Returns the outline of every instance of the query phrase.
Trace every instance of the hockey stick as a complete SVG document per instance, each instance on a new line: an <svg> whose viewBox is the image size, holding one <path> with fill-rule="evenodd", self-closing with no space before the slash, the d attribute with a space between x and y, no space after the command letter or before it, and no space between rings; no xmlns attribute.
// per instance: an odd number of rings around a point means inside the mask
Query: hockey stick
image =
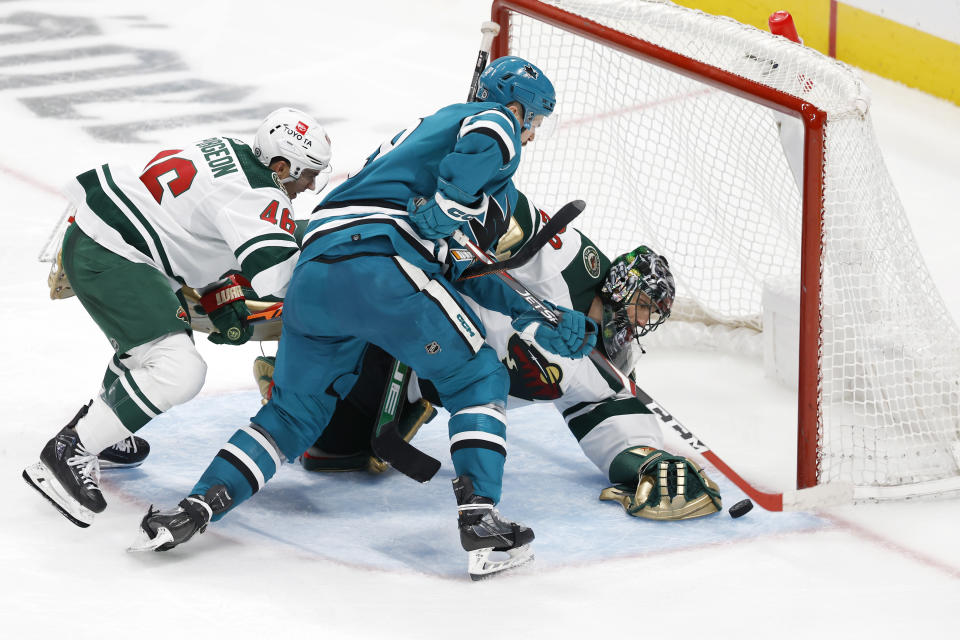
<svg viewBox="0 0 960 640"><path fill-rule="evenodd" d="M516 254L505 260L499 261L479 262L465 269L458 280L464 280L485 275L497 271L509 270L520 266L526 263L531 259L556 235L564 230L585 208L585 203L581 200L574 200L561 207L544 225L541 229L529 239Z"/></svg>
<svg viewBox="0 0 960 640"><path fill-rule="evenodd" d="M248 315L245 321L245 325L254 325L269 322L282 320L283 306L283 302L277 302L277 303L262 311Z"/></svg>
<svg viewBox="0 0 960 640"><path fill-rule="evenodd" d="M783 511L785 506L789 508L808 508L832 500L845 500L846 487L838 487L836 491L826 486L785 493L767 493L753 487L731 468L691 431L685 427L628 377L618 370L596 346L588 355L599 369L616 380L636 397L667 426L674 430L687 446L707 460L760 506L769 511ZM501 271L492 272L523 298L552 326L556 326L560 320L558 314L508 273ZM453 235L454 239L471 252L478 261L489 263L494 260L485 253L458 230Z"/></svg>
<svg viewBox="0 0 960 640"><path fill-rule="evenodd" d="M409 367L394 358L389 380L382 396L378 421L371 435L371 445L375 454L402 473L422 483L429 481L440 468L441 463L405 440L400 435L398 429L400 399L405 395L410 375ZM527 262L558 233L584 210L585 202L578 200L565 205L533 235L523 249L510 259L501 263L491 260L492 264L483 264L484 269L472 275L464 274L460 279L478 277L508 268L519 267ZM459 230L454 234L460 234L466 239L465 235Z"/></svg>
<svg viewBox="0 0 960 640"><path fill-rule="evenodd" d="M501 271L516 268L526 263L535 256L538 251L582 213L585 207L584 200L574 200L561 207L521 248L516 254L505 260L473 264L464 271L457 280L464 280L486 275L495 271ZM245 323L249 325L282 320L283 302L278 303L260 312L248 315Z"/></svg>
<svg viewBox="0 0 960 640"><path fill-rule="evenodd" d="M391 464L396 470L421 483L429 482L441 467L441 462L421 451L401 437L398 430L400 411L410 378L410 368L394 358L390 377L381 399L379 416L371 436L371 446L375 455Z"/></svg>
<svg viewBox="0 0 960 640"><path fill-rule="evenodd" d="M493 39L499 34L500 28L499 23L488 21L481 25L482 38L480 50L479 50L474 72L466 102L472 102L476 101L476 94L479 82L479 78L485 68L486 68Z"/></svg>

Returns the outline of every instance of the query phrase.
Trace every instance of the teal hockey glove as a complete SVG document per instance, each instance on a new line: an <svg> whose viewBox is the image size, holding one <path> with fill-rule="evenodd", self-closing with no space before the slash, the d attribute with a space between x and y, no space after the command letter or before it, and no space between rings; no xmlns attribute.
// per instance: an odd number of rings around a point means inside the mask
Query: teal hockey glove
<svg viewBox="0 0 960 640"><path fill-rule="evenodd" d="M238 345L243 344L253 336L254 328L246 324L246 319L249 314L242 288L235 276L230 276L222 285L213 288L201 296L200 303L210 320L217 329L219 333L212 333L207 337L212 343Z"/></svg>
<svg viewBox="0 0 960 640"><path fill-rule="evenodd" d="M548 302L544 303L560 312L560 322L555 328L548 325L540 314L532 309L523 313L512 321L513 328L528 342L532 340L551 353L564 357L578 359L589 353L596 343L597 327L595 322L580 312L553 305Z"/></svg>
<svg viewBox="0 0 960 640"><path fill-rule="evenodd" d="M411 199L408 204L408 217L422 237L434 240L447 237L464 223L483 214L487 207L488 198L485 194L479 201L470 206L463 205L444 196L438 191L433 198L428 200L421 198Z"/></svg>

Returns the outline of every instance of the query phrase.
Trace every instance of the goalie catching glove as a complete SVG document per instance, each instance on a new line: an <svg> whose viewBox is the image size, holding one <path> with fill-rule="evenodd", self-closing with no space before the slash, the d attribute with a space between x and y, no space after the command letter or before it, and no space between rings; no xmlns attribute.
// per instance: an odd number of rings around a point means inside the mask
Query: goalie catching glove
<svg viewBox="0 0 960 640"><path fill-rule="evenodd" d="M537 311L531 310L523 313L512 321L512 326L519 334L521 338L530 343L535 342L552 353L567 358L581 358L592 350L596 342L597 324L583 313L557 306L545 301L544 304L559 312L560 320L556 327L551 327Z"/></svg>
<svg viewBox="0 0 960 640"><path fill-rule="evenodd" d="M241 345L253 337L254 328L246 324L246 319L249 314L239 277L232 275L225 280L211 287L200 297L200 305L219 332L209 334L208 339L215 344Z"/></svg>
<svg viewBox="0 0 960 640"><path fill-rule="evenodd" d="M619 502L629 515L655 520L678 520L694 518L717 512L722 508L719 488L696 463L684 457L670 454L662 450L649 447L635 447L619 453L610 465L610 481L620 483L602 490L599 499Z"/></svg>

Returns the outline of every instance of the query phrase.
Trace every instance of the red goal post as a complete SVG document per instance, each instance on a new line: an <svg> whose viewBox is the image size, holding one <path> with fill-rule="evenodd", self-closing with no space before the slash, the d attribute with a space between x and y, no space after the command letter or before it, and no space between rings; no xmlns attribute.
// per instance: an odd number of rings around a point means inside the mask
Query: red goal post
<svg viewBox="0 0 960 640"><path fill-rule="evenodd" d="M637 223L639 236L626 241L653 244L670 256L681 287L702 281L705 299L697 302L718 323L756 323L761 283L746 283L754 299L741 305L746 311L714 309L710 299L721 288L694 271L727 268L710 261L728 244L711 237L689 243L681 235L740 207L738 189L760 203L742 219L733 217L724 239L757 231L773 238L771 250L746 248L730 258L743 271L766 269L777 253L796 253L764 274L771 280L793 270L799 274L797 489L808 488L824 482L846 482L864 489L858 497L902 497L896 486L934 486L933 493L956 488L960 463L960 376L948 360L957 355L957 328L932 285L923 285L936 327L910 325L888 329L892 333L921 334L917 345L898 351L898 336L878 327L869 312L886 312L887 297L915 289L913 276L891 272L882 263L899 257L884 245L877 250L868 234L885 233L889 225L890 242L903 242L911 269L930 283L894 189L890 184L867 116L869 94L850 68L801 45L735 22L657 0L605 3L602 0L493 0L492 19L500 25L491 59L510 54L525 56L547 72L557 87L561 127L591 120L634 120L612 133L603 133L597 125L584 134L562 128L545 146L539 141L524 157L517 183L538 199L558 189L554 176L563 174L561 199L584 198L589 205L584 220L597 219L597 193L588 193L594 184L604 183L602 191L619 182L646 183L646 193L664 186L664 196L635 204L636 192L599 202L601 209L640 209L657 220L689 215L676 237L651 238L649 224ZM715 149L696 146L701 131L660 136L659 129L680 130L700 117L678 109L679 126L652 119L684 102L700 102L703 88L788 116L784 122L802 123L802 161L786 170L774 133L747 140L753 131L768 128L765 115L735 122L727 118L732 102L718 102L714 109L722 113L704 127L730 130L713 147L730 146L713 157ZM590 138L598 138L621 154L606 172L581 180L578 175L598 153L586 146ZM659 144L667 157L690 155L698 170L672 165L677 174L689 170L693 183L664 170L658 178L646 178ZM687 207L687 194L711 181L723 193L715 202ZM941 334L946 352L937 360L926 336ZM789 251L772 250L780 234L797 236ZM763 190L765 183L782 185L784 196L751 195ZM703 244L700 254L682 255L685 244ZM873 192L883 192L881 205L862 204ZM850 154L855 169L832 170ZM933 450L937 461L910 466ZM647 152L630 148L657 136ZM676 198L684 201L680 216L670 208ZM649 88L682 77L673 88ZM783 218L785 232L766 218ZM607 104L604 84L615 85ZM764 171L775 163L778 176ZM931 426L915 424L932 416ZM769 213L782 202L783 213Z"/></svg>

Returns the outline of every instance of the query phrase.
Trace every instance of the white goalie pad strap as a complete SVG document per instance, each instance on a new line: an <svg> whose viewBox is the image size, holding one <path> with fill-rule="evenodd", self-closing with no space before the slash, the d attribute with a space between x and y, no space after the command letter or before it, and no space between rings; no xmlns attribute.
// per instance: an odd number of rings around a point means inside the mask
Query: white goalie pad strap
<svg viewBox="0 0 960 640"><path fill-rule="evenodd" d="M256 480L258 485L257 488L258 492L264 486L266 481L261 470L255 462L250 458L248 454L230 442L224 444L221 448L235 456L247 469Z"/></svg>
<svg viewBox="0 0 960 640"><path fill-rule="evenodd" d="M282 460L276 448L262 433L247 424L239 429L255 440L269 455L273 461L277 470L279 470L282 464Z"/></svg>
<svg viewBox="0 0 960 640"><path fill-rule="evenodd" d="M432 299L443 311L447 316L451 324L465 340L474 354L480 351L484 343L484 338L482 332L472 321L466 307L462 305L438 282L432 279L422 270L408 262L399 256L393 256L392 259L410 281L421 291Z"/></svg>
<svg viewBox="0 0 960 640"><path fill-rule="evenodd" d="M489 196L484 194L479 203L474 206L468 206L446 197L438 191L434 197L437 204L446 215L453 219L463 221L468 221L482 215L486 212L489 200Z"/></svg>

